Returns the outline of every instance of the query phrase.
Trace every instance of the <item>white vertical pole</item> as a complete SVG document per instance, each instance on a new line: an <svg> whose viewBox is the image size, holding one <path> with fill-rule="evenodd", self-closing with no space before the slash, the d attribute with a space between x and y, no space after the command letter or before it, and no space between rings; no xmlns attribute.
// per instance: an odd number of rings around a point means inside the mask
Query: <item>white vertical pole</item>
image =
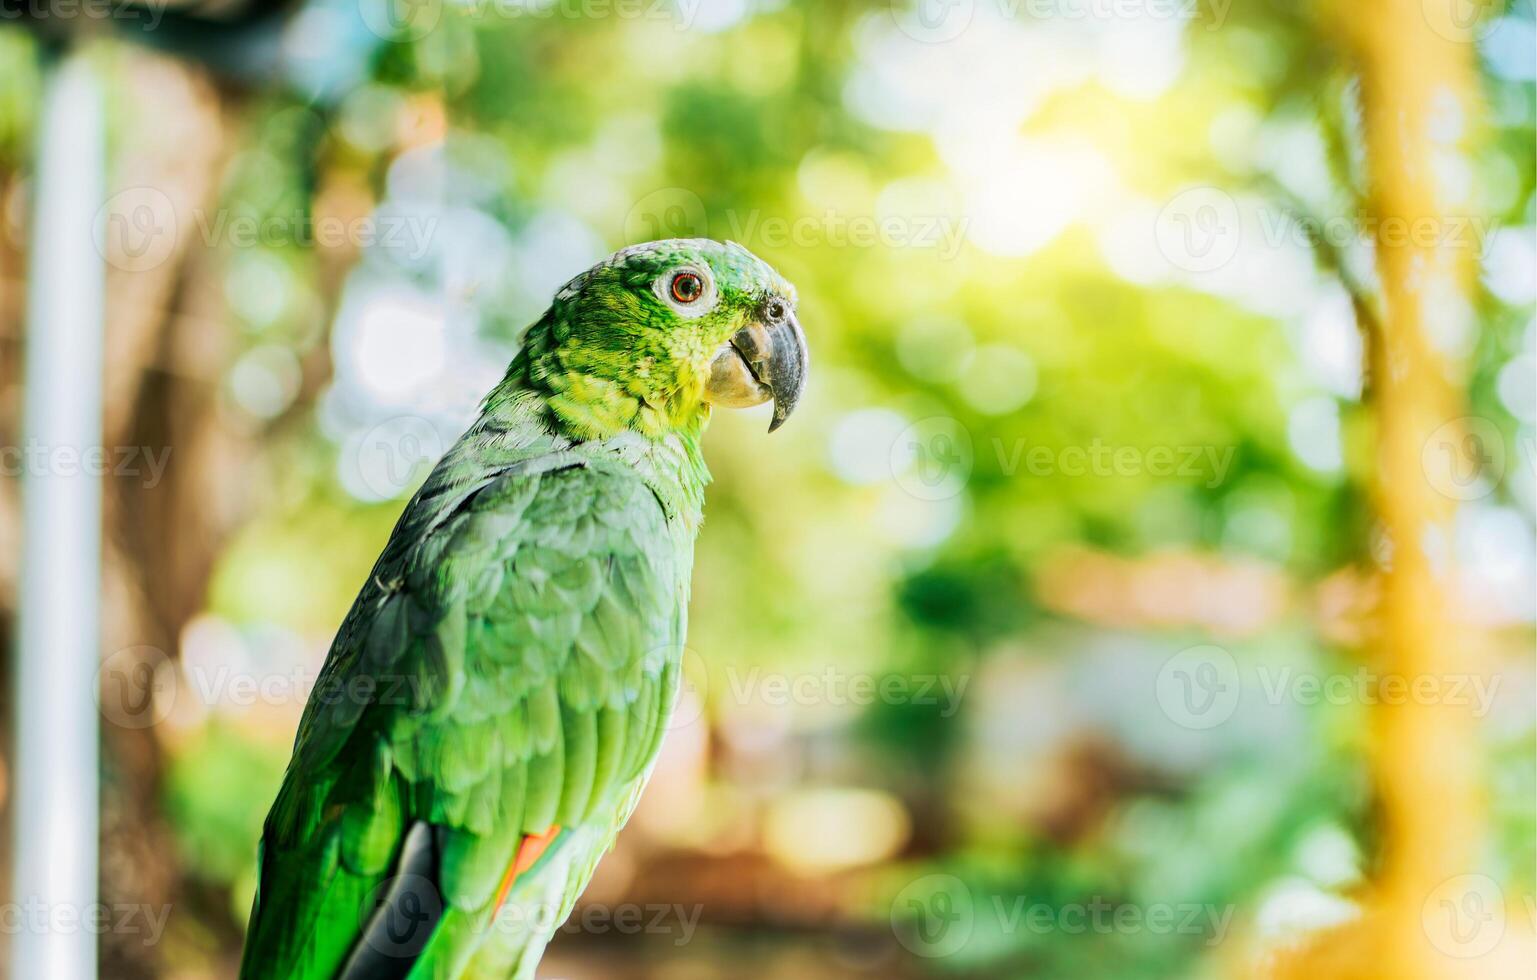
<svg viewBox="0 0 1537 980"><path fill-rule="evenodd" d="M88 926L97 897L99 724L96 703L100 613L101 477L81 464L83 454L102 443L104 268L95 227L104 198L104 138L100 88L86 56L70 51L48 70L35 163L23 384L22 491L23 538L19 592L16 685L15 874L12 897L20 912L13 940L11 977L87 980L96 976L96 935Z"/></svg>

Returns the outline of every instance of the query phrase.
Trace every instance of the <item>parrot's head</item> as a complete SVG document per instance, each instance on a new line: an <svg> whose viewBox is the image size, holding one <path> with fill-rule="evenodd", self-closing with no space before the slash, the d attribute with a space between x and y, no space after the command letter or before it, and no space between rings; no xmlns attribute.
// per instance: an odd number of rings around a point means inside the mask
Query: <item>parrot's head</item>
<svg viewBox="0 0 1537 980"><path fill-rule="evenodd" d="M672 239L626 247L570 281L559 291L541 323L542 335L529 337L529 377L549 392L546 400L566 428L587 439L630 428L655 437L693 425L707 417L711 406L739 408L774 401L770 432L784 423L802 394L809 362L805 337L796 318L796 291L780 274L740 245L705 239Z"/></svg>

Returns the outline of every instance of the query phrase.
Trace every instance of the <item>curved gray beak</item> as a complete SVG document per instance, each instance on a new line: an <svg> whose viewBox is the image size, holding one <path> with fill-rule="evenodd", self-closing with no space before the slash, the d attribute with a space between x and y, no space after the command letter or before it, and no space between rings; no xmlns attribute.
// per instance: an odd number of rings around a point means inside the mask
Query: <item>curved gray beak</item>
<svg viewBox="0 0 1537 980"><path fill-rule="evenodd" d="M759 316L736 332L717 352L712 362L706 397L712 403L730 407L746 407L774 400L774 412L768 432L774 432L789 416L801 396L809 368L809 354L804 334L789 304L777 299L769 299Z"/></svg>

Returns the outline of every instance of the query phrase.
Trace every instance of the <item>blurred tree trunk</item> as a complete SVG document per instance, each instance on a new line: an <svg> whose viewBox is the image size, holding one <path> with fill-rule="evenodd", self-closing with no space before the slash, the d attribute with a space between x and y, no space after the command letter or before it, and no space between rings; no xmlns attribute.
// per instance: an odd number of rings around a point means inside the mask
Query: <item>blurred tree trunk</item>
<svg viewBox="0 0 1537 980"><path fill-rule="evenodd" d="M1465 428L1463 351L1470 351L1477 326L1470 291L1476 271L1476 244L1446 232L1470 214L1469 187L1456 181L1480 123L1472 25L1456 20L1460 5L1416 0L1371 0L1334 9L1359 70L1368 184L1366 210L1375 237L1379 292L1375 310L1361 319L1367 342L1368 400L1376 441L1371 497L1376 514L1382 595L1372 639L1371 668L1377 677L1429 682L1435 695L1373 706L1371 757L1383 832L1380 868L1358 923L1317 939L1286 962L1279 972L1289 977L1417 979L1531 977L1530 930L1522 930L1513 900L1508 931L1505 899L1491 880L1474 874L1486 834L1479 734L1473 706L1444 696L1456 678L1486 673L1483 636L1459 612L1453 524L1460 494L1481 454Z"/></svg>
<svg viewBox="0 0 1537 980"><path fill-rule="evenodd" d="M220 407L221 381L238 341L227 318L215 245L198 237L219 204L220 180L232 145L231 94L216 87L202 71L172 60L131 49L123 50L118 74L133 90L126 100L165 125L127 140L115 157L114 190L148 187L166 193L175 219L158 223L153 234L173 236L171 241L138 244L170 249L168 259L147 270L130 261L114 265L109 274L107 445L163 454L164 470L157 481L145 462L134 475L108 481L104 656L137 646L174 659L182 630L204 605L206 585L219 551L244 510L242 459L248 459L251 434L232 425ZM102 901L172 905L171 944L178 941L176 906L189 900L172 828L162 812L164 725L113 725L112 712L105 711ZM103 937L103 974L112 977L149 978L165 974L166 943L147 948L140 937L108 934Z"/></svg>
<svg viewBox="0 0 1537 980"><path fill-rule="evenodd" d="M241 511L240 462L248 436L227 424L219 410L219 385L234 341L223 313L221 281L210 244L199 240L198 210L213 211L229 146L228 96L197 69L137 49L118 47L111 58L112 101L121 116L108 174L107 295L104 449L109 466L125 462L125 471L105 475L102 642L104 697L141 702L150 692L113 689L114 684L135 684L134 664L175 654L179 634L203 603L208 575L222 543ZM163 732L152 717L128 717L103 700L101 903L172 909L168 932L175 932L182 877L173 829L162 814ZM5 283L4 396L0 401L0 426L15 446L19 404L15 369L21 341L19 295L26 268L20 246L28 218L11 223L0 261ZM144 935L108 931L101 936L101 973L118 980L163 976L166 941L147 946ZM14 540L18 518L14 485L0 483L0 541ZM10 620L18 570L12 562L0 568L0 599ZM143 224L145 200L169 203ZM164 472L149 467L146 452L164 461ZM2 868L10 865L8 835Z"/></svg>
<svg viewBox="0 0 1537 980"><path fill-rule="evenodd" d="M1360 64L1369 181L1368 212L1378 222L1377 259L1383 306L1377 334L1369 338L1369 370L1377 446L1374 501L1383 537L1384 577L1374 664L1380 675L1440 679L1482 671L1481 640L1474 628L1457 620L1452 548L1456 505L1448 475L1435 469L1463 462L1436 450L1433 440L1445 440L1460 453L1461 439L1445 427L1462 414L1460 388L1467 371L1448 354L1476 328L1468 291L1477 256L1436 234L1426 244L1388 232L1426 222L1438 229L1472 204L1447 185L1448 166L1460 161L1477 118L1472 39L1450 22L1430 24L1433 6L1416 0L1377 0L1351 12ZM1441 948L1424 919L1438 889L1469 871L1484 835L1479 747L1471 706L1417 702L1375 707L1373 758L1385 832L1374 967L1387 977L1434 978L1461 973L1456 950Z"/></svg>

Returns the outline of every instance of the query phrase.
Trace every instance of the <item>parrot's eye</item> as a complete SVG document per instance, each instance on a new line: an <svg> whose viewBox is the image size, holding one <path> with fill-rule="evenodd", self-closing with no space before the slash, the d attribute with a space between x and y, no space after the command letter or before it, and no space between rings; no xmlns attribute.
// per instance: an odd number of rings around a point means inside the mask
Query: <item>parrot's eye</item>
<svg viewBox="0 0 1537 980"><path fill-rule="evenodd" d="M685 319L694 319L707 315L716 304L718 297L716 286L709 270L701 265L691 263L673 268L652 280L651 287L657 298L665 304L678 316Z"/></svg>
<svg viewBox="0 0 1537 980"><path fill-rule="evenodd" d="M681 272L672 277L670 289L673 298L680 303L691 304L700 298L704 291L704 285L701 279L697 274L690 272Z"/></svg>

